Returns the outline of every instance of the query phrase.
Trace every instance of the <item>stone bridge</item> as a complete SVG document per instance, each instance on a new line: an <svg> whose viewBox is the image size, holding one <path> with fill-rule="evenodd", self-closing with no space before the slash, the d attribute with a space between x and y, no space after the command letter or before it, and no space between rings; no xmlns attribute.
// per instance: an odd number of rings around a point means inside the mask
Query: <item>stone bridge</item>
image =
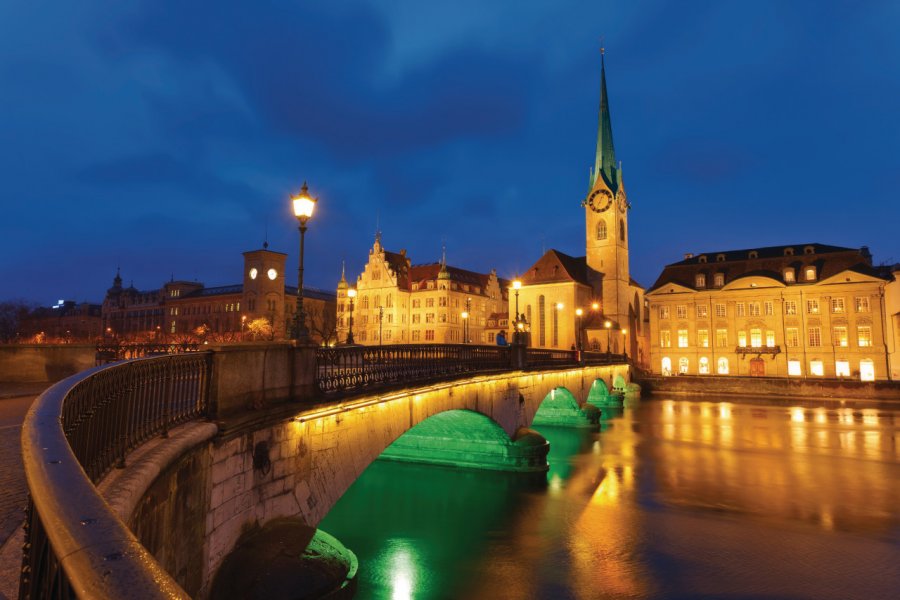
<svg viewBox="0 0 900 600"><path fill-rule="evenodd" d="M186 420L122 456L126 469L98 469L97 486L114 514L141 546L134 559L152 557L182 591L197 598L206 596L216 571L242 535L277 518L293 516L314 527L376 457L539 474L546 472L547 441L529 428L536 423L575 426L596 424L599 411L588 402L592 393L632 379L629 363L585 365L584 357L563 353L555 357L543 356L541 366L499 369L491 365L489 373L463 372L436 382L383 384L377 393L365 393L370 386L362 385L331 399L316 393L315 379L323 377L323 366L310 355L316 351L283 344L225 347L206 353L206 376L193 378L187 370L181 380L170 376L162 387L165 394L192 388L206 394L211 420ZM90 554L91 539L83 539L81 548L55 548L56 555ZM40 468L31 491L46 489L47 467ZM43 457L26 442L26 471L30 471L29 462ZM53 388L62 405L72 381ZM146 359L109 368L124 370L128 364L147 365L162 359ZM54 508L35 495L36 513ZM135 374L122 381L153 383ZM146 578L150 588L160 575L158 570ZM73 588L87 575L79 572ZM122 590L108 589L110 598ZM26 430L40 423L26 423Z"/></svg>

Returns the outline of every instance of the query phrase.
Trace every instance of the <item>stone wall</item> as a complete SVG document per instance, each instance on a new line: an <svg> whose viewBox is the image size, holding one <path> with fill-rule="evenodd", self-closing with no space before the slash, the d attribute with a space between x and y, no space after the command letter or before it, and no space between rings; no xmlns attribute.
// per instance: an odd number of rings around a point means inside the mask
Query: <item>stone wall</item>
<svg viewBox="0 0 900 600"><path fill-rule="evenodd" d="M748 395L845 399L900 401L900 382L879 381L875 382L862 382L850 380L814 379L764 378L731 376L678 376L664 377L654 376L642 378L639 382L644 393L691 395Z"/></svg>
<svg viewBox="0 0 900 600"><path fill-rule="evenodd" d="M95 346L86 344L69 344L51 345L37 344L33 345L14 344L10 345L0 345L0 382L9 383L53 383L95 365Z"/></svg>

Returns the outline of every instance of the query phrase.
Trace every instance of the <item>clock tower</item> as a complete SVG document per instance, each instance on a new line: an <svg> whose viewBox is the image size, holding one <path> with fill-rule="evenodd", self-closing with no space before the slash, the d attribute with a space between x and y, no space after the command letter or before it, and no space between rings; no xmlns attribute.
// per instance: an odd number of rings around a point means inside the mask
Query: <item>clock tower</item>
<svg viewBox="0 0 900 600"><path fill-rule="evenodd" d="M622 179L621 165L616 163L608 100L603 53L601 48L601 85L598 134L595 163L590 172L589 192L582 205L585 209L586 235L586 261L595 291L602 297L602 313L622 327L627 327L634 312L631 302L633 295L629 270L628 245L628 212L630 205L627 200Z"/></svg>

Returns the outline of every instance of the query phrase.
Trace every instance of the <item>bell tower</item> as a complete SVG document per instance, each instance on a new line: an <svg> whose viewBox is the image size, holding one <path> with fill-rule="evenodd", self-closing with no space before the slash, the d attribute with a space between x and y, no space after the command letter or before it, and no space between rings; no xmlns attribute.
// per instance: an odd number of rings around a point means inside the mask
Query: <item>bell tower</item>
<svg viewBox="0 0 900 600"><path fill-rule="evenodd" d="M625 328L629 322L630 292L630 282L628 248L628 212L630 205L627 200L623 183L621 164L616 163L606 83L604 51L601 47L601 83L598 133L595 162L590 172L588 195L581 205L585 208L586 236L586 261L590 271L595 272L595 293L602 297L602 313Z"/></svg>

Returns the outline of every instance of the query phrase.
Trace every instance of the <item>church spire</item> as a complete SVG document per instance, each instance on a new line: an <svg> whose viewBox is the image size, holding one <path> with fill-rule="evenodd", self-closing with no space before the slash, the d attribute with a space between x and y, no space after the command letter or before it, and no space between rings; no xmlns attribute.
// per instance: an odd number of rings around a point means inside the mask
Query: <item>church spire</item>
<svg viewBox="0 0 900 600"><path fill-rule="evenodd" d="M604 48L601 48L601 89L599 113L599 121L596 153L592 185L596 180L601 173L605 181L612 191L616 192L619 182L613 140L605 73Z"/></svg>

